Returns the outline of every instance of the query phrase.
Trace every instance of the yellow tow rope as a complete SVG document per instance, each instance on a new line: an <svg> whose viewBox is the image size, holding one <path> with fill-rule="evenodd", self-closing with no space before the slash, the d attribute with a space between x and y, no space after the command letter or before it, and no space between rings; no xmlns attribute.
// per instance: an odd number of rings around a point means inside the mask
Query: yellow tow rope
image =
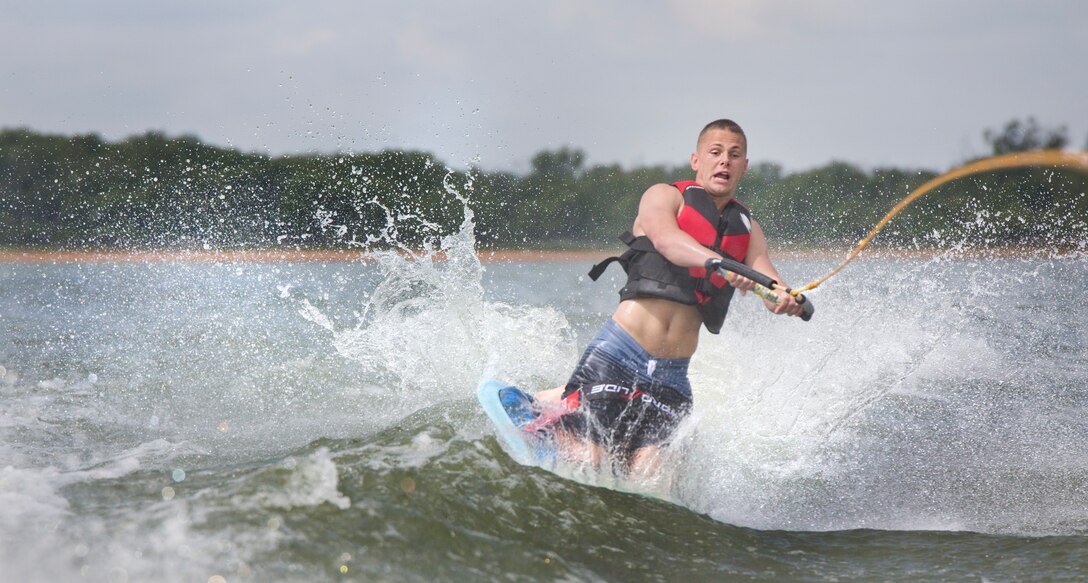
<svg viewBox="0 0 1088 583"><path fill-rule="evenodd" d="M894 207L849 254L844 261L823 277L790 292L794 296L816 288L850 263L893 218L909 205L934 189L948 182L970 175L999 169L1032 166L1049 166L1070 168L1088 172L1088 152L1065 152L1056 150L1036 151L1011 153L980 160L950 171L927 182L912 192Z"/></svg>

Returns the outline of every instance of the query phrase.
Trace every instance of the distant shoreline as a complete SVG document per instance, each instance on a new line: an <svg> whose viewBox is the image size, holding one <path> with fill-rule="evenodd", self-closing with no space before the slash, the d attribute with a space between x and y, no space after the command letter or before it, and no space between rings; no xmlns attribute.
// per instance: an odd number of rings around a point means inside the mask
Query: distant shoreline
<svg viewBox="0 0 1088 583"><path fill-rule="evenodd" d="M356 250L158 250L78 250L0 249L0 263L247 263L306 263L373 262L372 253ZM1047 256L1064 255L1077 252L1068 250L1035 248L1001 248L958 250L930 249L866 249L857 259L925 259L947 254L959 258L999 258L1036 257L1045 252ZM586 250L529 250L508 249L504 250L479 250L476 256L483 262L567 262L574 261L597 262L605 258L621 253L622 249ZM777 250L772 253L772 259L838 261L845 259L849 249L834 250ZM440 252L436 255L439 260L445 259L445 254Z"/></svg>
<svg viewBox="0 0 1088 583"><path fill-rule="evenodd" d="M373 261L373 253L355 250L161 250L155 251L133 250L79 250L0 249L0 263L225 263L248 262L259 263L368 262ZM615 250L481 250L476 255L484 262L553 261L596 261L619 252ZM445 254L441 252L435 254L439 260L445 259Z"/></svg>

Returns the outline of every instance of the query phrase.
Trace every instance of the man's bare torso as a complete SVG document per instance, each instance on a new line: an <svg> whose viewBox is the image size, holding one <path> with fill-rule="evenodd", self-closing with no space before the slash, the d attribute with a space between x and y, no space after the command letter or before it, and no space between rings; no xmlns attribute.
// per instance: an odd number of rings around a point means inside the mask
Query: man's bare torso
<svg viewBox="0 0 1088 583"><path fill-rule="evenodd" d="M635 298L620 302L612 318L650 354L660 358L690 358L696 350L702 319L697 309L693 306L657 298Z"/></svg>

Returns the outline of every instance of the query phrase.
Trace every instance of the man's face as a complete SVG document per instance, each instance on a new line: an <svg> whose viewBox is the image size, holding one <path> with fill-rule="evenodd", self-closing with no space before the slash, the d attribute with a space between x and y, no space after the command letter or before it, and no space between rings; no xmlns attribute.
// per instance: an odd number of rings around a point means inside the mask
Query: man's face
<svg viewBox="0 0 1088 583"><path fill-rule="evenodd" d="M695 179L711 196L732 196L748 167L746 156L746 145L743 137L731 131L718 129L712 129L705 134L697 145L697 151L692 154L691 165L696 174Z"/></svg>

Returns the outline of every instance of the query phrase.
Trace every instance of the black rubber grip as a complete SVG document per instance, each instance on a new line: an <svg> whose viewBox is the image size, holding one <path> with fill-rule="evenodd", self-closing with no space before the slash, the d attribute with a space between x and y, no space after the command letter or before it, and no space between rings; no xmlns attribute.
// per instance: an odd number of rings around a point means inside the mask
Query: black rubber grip
<svg viewBox="0 0 1088 583"><path fill-rule="evenodd" d="M770 277L755 270L744 264L728 258L722 258L720 264L722 268L747 278L769 289L773 289L779 283Z"/></svg>
<svg viewBox="0 0 1088 583"><path fill-rule="evenodd" d="M803 311L800 317L803 321L810 321L814 313L814 306L811 300L803 295L799 294L794 298L798 303L802 307Z"/></svg>

